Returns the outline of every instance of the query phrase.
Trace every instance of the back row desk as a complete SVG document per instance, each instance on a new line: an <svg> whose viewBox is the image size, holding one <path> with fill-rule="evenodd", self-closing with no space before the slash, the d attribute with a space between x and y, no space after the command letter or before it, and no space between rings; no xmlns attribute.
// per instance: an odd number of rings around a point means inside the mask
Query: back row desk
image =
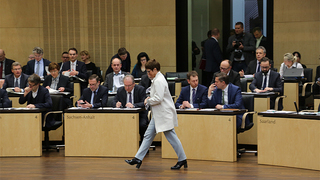
<svg viewBox="0 0 320 180"><path fill-rule="evenodd" d="M178 116L178 127L175 127L175 131L183 146L185 152L188 159L201 160L205 160L228 161L232 162L237 161L237 149L236 138L237 134L236 127L236 115L245 112L245 110L233 111L228 112L226 111L207 111L203 110L197 111L181 110L177 110ZM177 158L177 156L173 149L166 139L162 132L162 158Z"/></svg>
<svg viewBox="0 0 320 180"><path fill-rule="evenodd" d="M269 113L259 113L258 126L258 164L278 165L283 166L320 170L320 114L316 115L287 114Z"/></svg>

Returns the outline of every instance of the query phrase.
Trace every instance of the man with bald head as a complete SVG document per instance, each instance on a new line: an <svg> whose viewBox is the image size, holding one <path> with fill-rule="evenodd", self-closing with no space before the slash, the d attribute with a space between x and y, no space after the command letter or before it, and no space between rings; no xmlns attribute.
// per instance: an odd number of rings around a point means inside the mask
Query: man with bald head
<svg viewBox="0 0 320 180"><path fill-rule="evenodd" d="M0 79L4 79L6 75L13 73L11 71L11 69L12 63L16 61L9 59L8 60L5 56L5 53L3 49L0 49Z"/></svg>
<svg viewBox="0 0 320 180"><path fill-rule="evenodd" d="M114 71L110 73L105 76L105 79L104 86L106 86L110 92L111 89L111 91L116 92L118 88L124 86L123 81L124 76L128 75L130 73L125 72L121 70L122 66L122 61L118 58L114 58L111 63L111 67L113 70Z"/></svg>
<svg viewBox="0 0 320 180"><path fill-rule="evenodd" d="M231 62L228 60L223 60L220 65L220 71L216 72L213 76L211 83L212 84L216 83L215 82L216 75L221 72L223 72L229 76L229 82L235 85L240 87L240 77L239 73L233 70L232 69Z"/></svg>

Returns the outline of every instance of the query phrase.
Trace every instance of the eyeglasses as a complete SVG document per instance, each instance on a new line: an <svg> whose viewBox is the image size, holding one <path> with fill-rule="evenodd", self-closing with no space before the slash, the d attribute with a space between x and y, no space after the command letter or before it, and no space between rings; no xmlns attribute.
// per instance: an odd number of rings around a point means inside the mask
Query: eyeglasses
<svg viewBox="0 0 320 180"><path fill-rule="evenodd" d="M67 59L70 57L61 57Z"/></svg>
<svg viewBox="0 0 320 180"><path fill-rule="evenodd" d="M130 85L123 85L126 87L130 87L134 85L134 83Z"/></svg>
<svg viewBox="0 0 320 180"><path fill-rule="evenodd" d="M21 68L16 68L12 70L15 70L13 71L21 70Z"/></svg>
<svg viewBox="0 0 320 180"><path fill-rule="evenodd" d="M31 87L31 88L37 85L38 84L30 84L29 82L29 87Z"/></svg>
<svg viewBox="0 0 320 180"><path fill-rule="evenodd" d="M220 70L224 70L224 71L229 69L231 67L225 68L220 67Z"/></svg>
<svg viewBox="0 0 320 180"><path fill-rule="evenodd" d="M260 65L261 69L266 69L270 67L268 66L261 66Z"/></svg>

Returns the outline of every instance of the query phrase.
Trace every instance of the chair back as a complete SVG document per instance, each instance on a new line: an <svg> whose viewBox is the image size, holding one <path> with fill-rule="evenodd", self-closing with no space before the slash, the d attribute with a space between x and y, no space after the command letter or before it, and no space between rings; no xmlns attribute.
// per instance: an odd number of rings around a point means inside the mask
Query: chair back
<svg viewBox="0 0 320 180"><path fill-rule="evenodd" d="M244 105L244 106L248 111L249 112L253 112L254 110L254 95L248 94L244 94L243 96L242 94L242 98ZM238 133L240 133L248 130L252 128L254 124L253 121L253 114L248 114L247 117L249 121L249 124L245 124L245 128L243 129L238 130Z"/></svg>
<svg viewBox="0 0 320 180"><path fill-rule="evenodd" d="M113 107L113 101L115 96L108 95L110 96L108 96L107 107Z"/></svg>
<svg viewBox="0 0 320 180"><path fill-rule="evenodd" d="M312 76L313 74L313 69L311 68L305 68L304 71L304 76L307 80L307 82L312 82L313 80Z"/></svg>
<svg viewBox="0 0 320 180"><path fill-rule="evenodd" d="M50 95L50 96L52 100L52 109L50 110L55 111L63 111L67 108L66 105L63 100L63 95ZM62 121L61 116L61 114L49 114L52 115L53 119L56 121Z"/></svg>
<svg viewBox="0 0 320 180"><path fill-rule="evenodd" d="M168 81L168 86L171 96L175 96L175 82L173 81Z"/></svg>
<svg viewBox="0 0 320 180"><path fill-rule="evenodd" d="M248 79L242 78L240 80L240 87L242 92L247 92L247 80Z"/></svg>
<svg viewBox="0 0 320 180"><path fill-rule="evenodd" d="M189 72L166 72L166 75L164 76L169 77L177 77L183 79L187 79L187 73ZM184 87L189 85L187 81L188 80L185 80L181 82L181 86Z"/></svg>

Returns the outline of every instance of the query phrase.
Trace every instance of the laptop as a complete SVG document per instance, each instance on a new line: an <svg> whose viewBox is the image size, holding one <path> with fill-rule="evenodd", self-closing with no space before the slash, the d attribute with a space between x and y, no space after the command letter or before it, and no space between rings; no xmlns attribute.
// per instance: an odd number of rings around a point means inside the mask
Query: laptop
<svg viewBox="0 0 320 180"><path fill-rule="evenodd" d="M294 68L290 69L286 69L284 72L283 77L286 78L299 78L303 77L301 75L303 71L303 68Z"/></svg>

